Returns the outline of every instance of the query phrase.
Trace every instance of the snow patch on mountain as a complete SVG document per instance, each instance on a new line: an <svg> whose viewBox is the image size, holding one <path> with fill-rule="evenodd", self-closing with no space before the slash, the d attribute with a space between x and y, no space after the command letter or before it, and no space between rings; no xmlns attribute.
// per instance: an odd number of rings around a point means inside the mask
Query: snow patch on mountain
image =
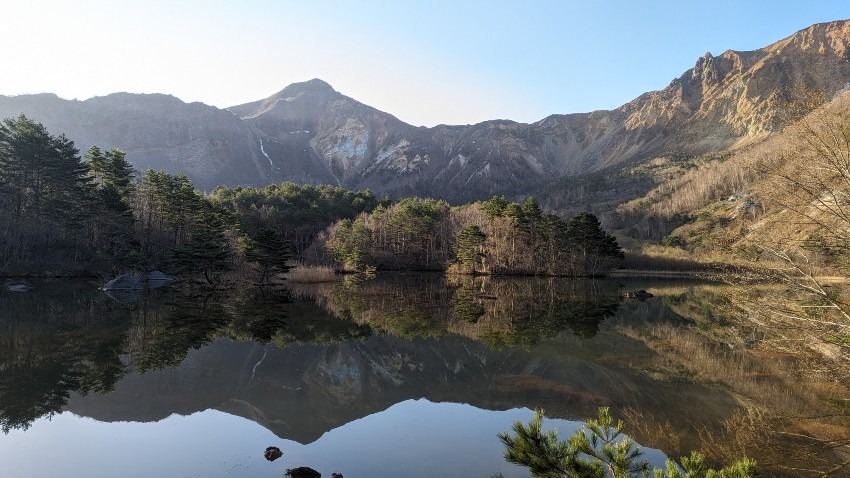
<svg viewBox="0 0 850 478"><path fill-rule="evenodd" d="M261 152L267 159L268 160L271 167L274 167L273 163L271 159L267 153L265 152L263 144L263 140L261 138L260 143L260 150Z"/></svg>

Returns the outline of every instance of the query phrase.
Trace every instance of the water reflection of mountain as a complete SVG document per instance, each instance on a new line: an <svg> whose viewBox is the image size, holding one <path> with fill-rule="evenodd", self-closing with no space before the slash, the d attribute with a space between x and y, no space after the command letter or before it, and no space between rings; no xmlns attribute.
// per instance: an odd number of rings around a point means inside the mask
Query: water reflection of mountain
<svg viewBox="0 0 850 478"><path fill-rule="evenodd" d="M528 278L461 278L408 274L304 287L294 291L301 301L291 302L273 294L242 290L225 295L188 296L176 290L147 291L137 302L123 303L108 298L91 284L67 283L37 284L33 292L18 294L0 292L0 429L26 429L34 420L66 409L105 421L147 421L214 408L256 421L280 436L309 443L331 429L409 399L468 403L480 408L544 407L554 417L582 418L594 415L597 405L609 405L628 422L627 431L641 443L678 455L699 447L719 461L747 454L764 463L843 462L843 455L832 448L835 436L846 437L846 426L833 405L846 397L845 385L814 375L794 376L783 357L751 351L726 319L718 286L666 282L593 281ZM645 302L621 299L621 291L646 288L660 296ZM816 446L799 446L800 429L826 440Z"/></svg>
<svg viewBox="0 0 850 478"><path fill-rule="evenodd" d="M639 342L618 334L606 326L593 340L583 340L567 334L545 341L531 351L515 346L496 351L479 342L459 336L404 339L387 335L329 345L293 345L283 348L251 342L220 340L191 353L177 369L143 374L131 372L117 386L112 394L70 398L68 410L104 421L149 421L163 418L173 413L187 414L212 407L256 421L279 436L305 443L314 441L329 430L411 398L466 403L485 409L505 409L517 407L543 407L554 416L575 418L593 415L598 405L639 407L655 414L688 416L694 420L716 422L735 407L735 401L722 391L691 383L660 383L619 364L623 361L653 354ZM663 308L658 304L642 306L651 316ZM617 316L612 322L632 321L635 317Z"/></svg>

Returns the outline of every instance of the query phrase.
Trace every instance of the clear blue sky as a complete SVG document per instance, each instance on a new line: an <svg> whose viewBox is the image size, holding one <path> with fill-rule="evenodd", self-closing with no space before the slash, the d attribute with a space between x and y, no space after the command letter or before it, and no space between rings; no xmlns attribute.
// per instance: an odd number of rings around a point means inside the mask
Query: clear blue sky
<svg viewBox="0 0 850 478"><path fill-rule="evenodd" d="M843 1L618 1L463 1L369 1L86 0L72 1L6 0L0 19L0 94L52 92L64 98L82 99L119 91L169 93L183 99L225 107L267 97L291 83L321 77L340 92L417 125L464 124L501 117L530 123L551 114L615 108L645 91L662 89L707 51L717 55L728 49L749 50L760 48L815 23L850 18L850 3Z"/></svg>

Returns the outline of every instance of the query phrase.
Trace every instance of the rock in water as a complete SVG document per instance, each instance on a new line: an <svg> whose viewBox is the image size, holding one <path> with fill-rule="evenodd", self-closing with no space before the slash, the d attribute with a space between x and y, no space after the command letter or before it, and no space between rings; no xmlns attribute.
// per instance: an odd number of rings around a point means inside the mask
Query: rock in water
<svg viewBox="0 0 850 478"><path fill-rule="evenodd" d="M637 291L626 293L624 297L630 298L634 298L642 301L651 298L655 295L644 290L637 290Z"/></svg>
<svg viewBox="0 0 850 478"><path fill-rule="evenodd" d="M276 446L270 446L265 449L264 456L268 461L274 461L279 458L283 455L282 451Z"/></svg>
<svg viewBox="0 0 850 478"><path fill-rule="evenodd" d="M106 290L105 294L112 299L120 303L129 303L134 302L140 299L141 295L141 290L128 290L118 289L116 290Z"/></svg>
<svg viewBox="0 0 850 478"><path fill-rule="evenodd" d="M164 272L158 271L153 271L148 274L147 281L166 281L168 282L176 280L174 277L163 273Z"/></svg>
<svg viewBox="0 0 850 478"><path fill-rule="evenodd" d="M331 478L344 478L342 474L340 473L335 473L337 472L333 473L332 472Z"/></svg>
<svg viewBox="0 0 850 478"><path fill-rule="evenodd" d="M171 283L175 281L174 277L163 273L160 271L153 271L148 274L147 279L147 284L149 289L155 289Z"/></svg>
<svg viewBox="0 0 850 478"><path fill-rule="evenodd" d="M321 474L317 471L311 468L307 467L299 467L295 468L286 470L285 475L294 478L320 478Z"/></svg>
<svg viewBox="0 0 850 478"><path fill-rule="evenodd" d="M107 283L102 289L108 291L125 290L139 290L142 288L139 279L129 274L122 274Z"/></svg>

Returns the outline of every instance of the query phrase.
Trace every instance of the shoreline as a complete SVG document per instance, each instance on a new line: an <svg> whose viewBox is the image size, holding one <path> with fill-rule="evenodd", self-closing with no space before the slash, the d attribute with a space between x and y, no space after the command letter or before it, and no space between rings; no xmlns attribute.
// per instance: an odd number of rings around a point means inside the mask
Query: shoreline
<svg viewBox="0 0 850 478"><path fill-rule="evenodd" d="M716 281L720 281L728 274L721 272L708 270L700 271L681 271L659 270L627 269L611 270L608 276L613 278L617 277L621 278L638 277L676 278L681 278Z"/></svg>

